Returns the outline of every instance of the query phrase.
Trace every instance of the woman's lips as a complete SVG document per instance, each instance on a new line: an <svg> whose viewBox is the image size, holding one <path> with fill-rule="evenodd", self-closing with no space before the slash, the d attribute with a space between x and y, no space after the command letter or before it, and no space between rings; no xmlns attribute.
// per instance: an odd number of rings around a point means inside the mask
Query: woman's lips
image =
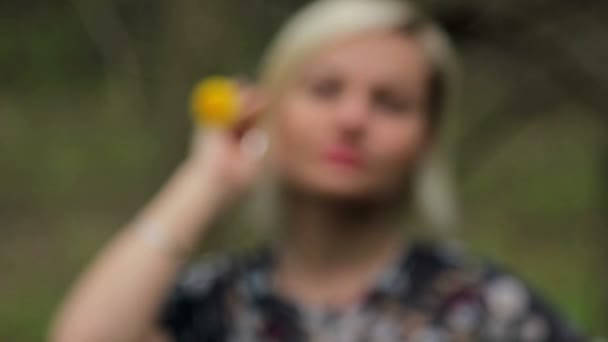
<svg viewBox="0 0 608 342"><path fill-rule="evenodd" d="M324 159L333 164L350 168L359 168L363 166L363 159L358 151L352 148L344 146L334 146L327 149L324 154Z"/></svg>

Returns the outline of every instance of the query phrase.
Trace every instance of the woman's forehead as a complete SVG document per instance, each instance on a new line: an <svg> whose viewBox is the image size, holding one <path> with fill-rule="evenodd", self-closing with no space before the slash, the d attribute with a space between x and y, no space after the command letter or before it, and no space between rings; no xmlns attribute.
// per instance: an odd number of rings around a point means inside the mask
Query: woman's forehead
<svg viewBox="0 0 608 342"><path fill-rule="evenodd" d="M364 77L410 78L424 75L428 67L428 61L418 41L412 37L392 31L374 31L339 40L326 44L305 60L302 66L302 72L306 75L315 75L328 73L335 73L357 75Z"/></svg>

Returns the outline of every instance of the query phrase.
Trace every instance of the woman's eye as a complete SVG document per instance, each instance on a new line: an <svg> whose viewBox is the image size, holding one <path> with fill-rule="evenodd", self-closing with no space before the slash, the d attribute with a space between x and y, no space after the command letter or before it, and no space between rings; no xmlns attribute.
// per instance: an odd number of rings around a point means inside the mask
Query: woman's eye
<svg viewBox="0 0 608 342"><path fill-rule="evenodd" d="M312 84L311 89L312 92L315 96L328 99L336 97L340 93L341 89L341 83L337 80L323 80L325 81L320 81Z"/></svg>
<svg viewBox="0 0 608 342"><path fill-rule="evenodd" d="M375 94L374 99L375 104L380 110L394 114L406 113L411 109L412 105L411 101L400 96L386 92L380 92Z"/></svg>

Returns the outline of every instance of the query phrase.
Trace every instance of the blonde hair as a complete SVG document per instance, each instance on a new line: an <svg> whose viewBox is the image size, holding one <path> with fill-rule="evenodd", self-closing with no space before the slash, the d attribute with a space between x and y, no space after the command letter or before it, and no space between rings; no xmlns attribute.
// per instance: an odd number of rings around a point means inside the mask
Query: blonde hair
<svg viewBox="0 0 608 342"><path fill-rule="evenodd" d="M259 69L258 82L272 102L281 96L284 89L295 73L296 69L309 57L325 45L354 35L376 30L393 30L407 34L416 39L424 53L430 61L432 69L431 92L431 109L433 116L439 118L445 110L456 87L457 69L450 42L445 33L435 24L419 12L409 2L392 0L319 0L307 5L293 16L284 26L267 49ZM440 225L449 224L453 217L446 181L445 168L442 160L433 153L424 167L418 182L418 194L414 200L433 224ZM255 205L273 205L273 197L255 200ZM262 191L268 194L272 177L270 169ZM272 125L272 115L266 115L266 124ZM257 213L269 211L258 207Z"/></svg>

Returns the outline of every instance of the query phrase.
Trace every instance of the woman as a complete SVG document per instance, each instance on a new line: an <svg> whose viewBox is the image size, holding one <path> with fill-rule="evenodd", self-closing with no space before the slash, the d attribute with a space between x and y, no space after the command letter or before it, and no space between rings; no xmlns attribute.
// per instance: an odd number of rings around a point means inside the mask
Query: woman
<svg viewBox="0 0 608 342"><path fill-rule="evenodd" d="M580 337L518 279L493 267L479 264L450 247L412 242L399 224L402 211L411 207L415 181L438 138L438 130L452 89L454 69L448 41L438 28L405 3L375 0L332 0L313 3L296 15L278 36L265 59L258 84L243 90L241 120L230 130L210 129L195 136L191 153L152 202L109 244L79 282L56 319L52 337L57 341L527 341L580 341ZM207 233L213 219L251 188L261 172L272 177L277 214L275 239L259 252L242 256L220 256L192 264L185 262ZM255 129L268 132L270 147L262 159L258 149L241 149L242 137Z"/></svg>

